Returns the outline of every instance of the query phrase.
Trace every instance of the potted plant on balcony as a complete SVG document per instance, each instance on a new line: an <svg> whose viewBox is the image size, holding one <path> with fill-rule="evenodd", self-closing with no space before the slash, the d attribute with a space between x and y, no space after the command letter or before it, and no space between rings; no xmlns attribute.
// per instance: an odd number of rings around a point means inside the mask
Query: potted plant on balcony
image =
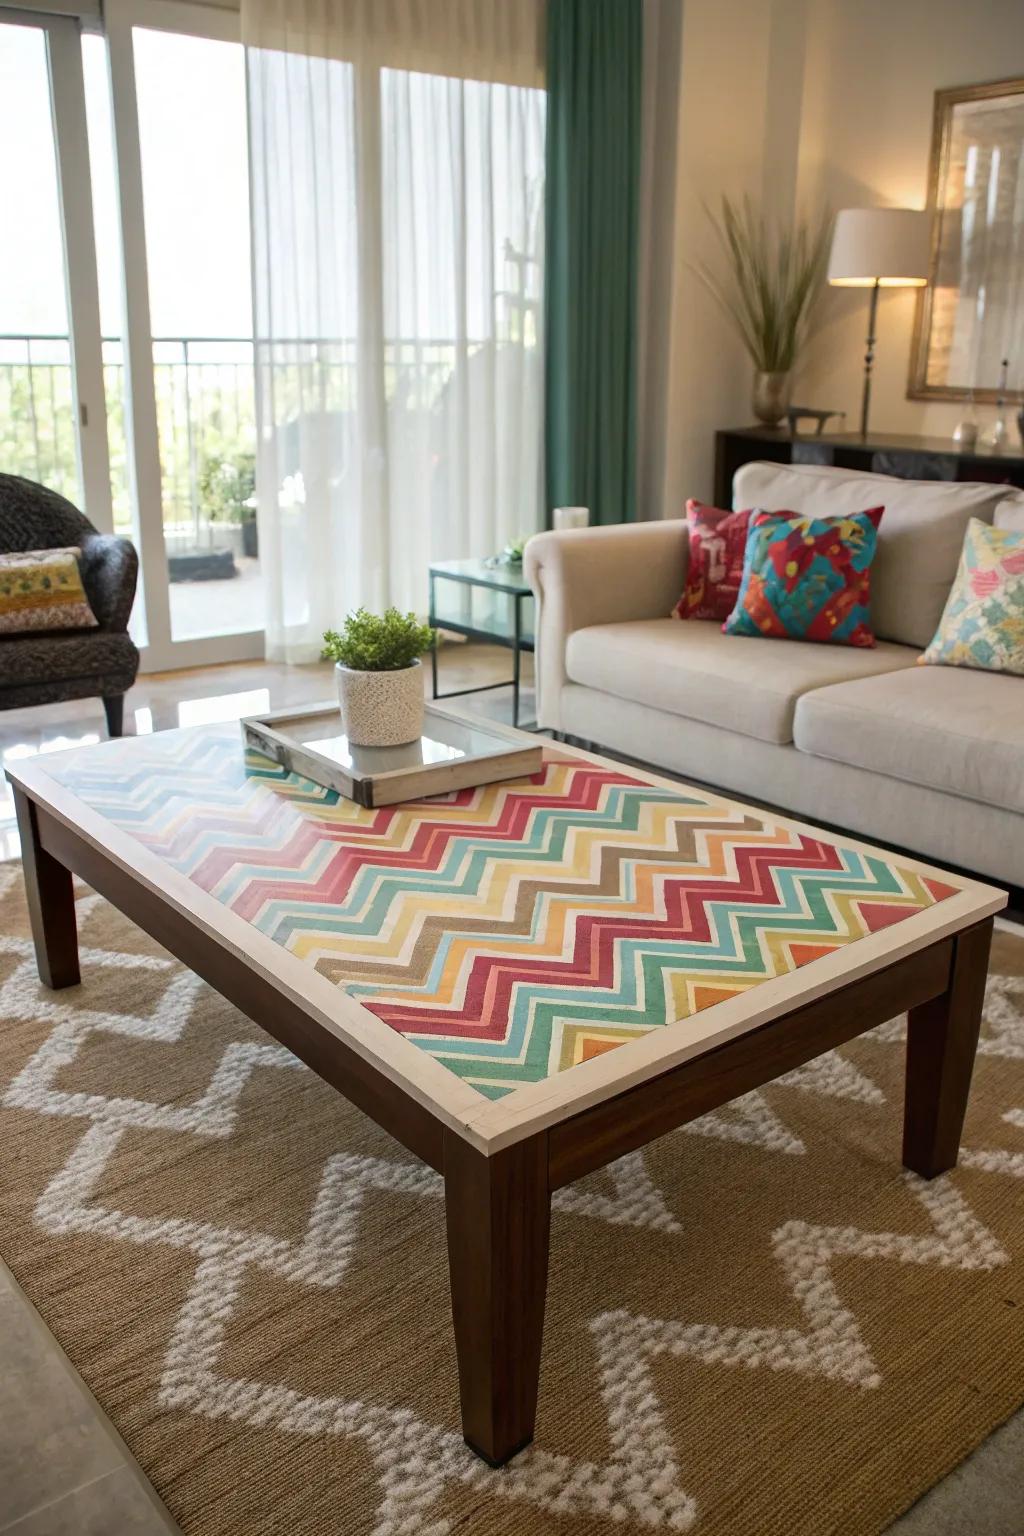
<svg viewBox="0 0 1024 1536"><path fill-rule="evenodd" d="M240 528L242 554L248 558L258 558L258 533L256 517L255 478L255 457L253 453L239 452L230 458L221 454L210 454L205 461L200 482L200 496L210 522L219 521Z"/></svg>
<svg viewBox="0 0 1024 1536"><path fill-rule="evenodd" d="M420 656L435 643L435 632L412 613L402 614L392 606L382 615L373 615L361 607L348 615L340 632L331 629L324 633L324 657L335 662L340 707L345 731L351 745L389 746L407 743L423 735L424 697Z"/></svg>

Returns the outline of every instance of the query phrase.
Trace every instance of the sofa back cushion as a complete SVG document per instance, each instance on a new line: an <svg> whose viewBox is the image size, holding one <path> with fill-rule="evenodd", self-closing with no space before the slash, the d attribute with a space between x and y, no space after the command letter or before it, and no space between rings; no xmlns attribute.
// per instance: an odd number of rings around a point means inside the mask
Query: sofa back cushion
<svg viewBox="0 0 1024 1536"><path fill-rule="evenodd" d="M1024 533L1024 491L1010 492L995 508L994 524L996 528L1016 533Z"/></svg>
<svg viewBox="0 0 1024 1536"><path fill-rule="evenodd" d="M935 634L956 575L967 525L972 516L991 525L997 505L1006 498L1006 486L965 483L902 480L894 477L828 467L755 462L743 466L733 479L734 506L794 511L813 516L833 516L859 512L870 506L884 505L871 580L871 627L878 638L919 647L927 646Z"/></svg>

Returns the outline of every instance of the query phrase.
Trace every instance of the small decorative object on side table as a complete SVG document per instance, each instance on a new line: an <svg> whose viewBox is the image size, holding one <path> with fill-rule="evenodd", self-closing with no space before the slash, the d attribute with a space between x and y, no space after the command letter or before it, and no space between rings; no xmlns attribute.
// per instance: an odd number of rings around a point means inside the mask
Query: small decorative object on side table
<svg viewBox="0 0 1024 1536"><path fill-rule="evenodd" d="M1009 360L1005 357L1001 363L997 396L997 418L981 439L983 446L989 447L998 452L1005 448L1009 443L1009 431L1006 418Z"/></svg>
<svg viewBox="0 0 1024 1536"><path fill-rule="evenodd" d="M589 527L590 516L589 508L578 506L554 507L552 515L552 525L556 531L565 531Z"/></svg>
<svg viewBox="0 0 1024 1536"><path fill-rule="evenodd" d="M513 674L511 680L439 692L437 646L431 653L433 699L449 698L511 686L513 691L513 725L519 726L521 667L522 653L535 650L532 623L532 591L523 576L521 565L491 564L484 560L468 559L432 563L429 569L429 625L477 640L491 642L511 650Z"/></svg>
<svg viewBox="0 0 1024 1536"><path fill-rule="evenodd" d="M814 435L821 436L830 420L835 417L844 422L846 412L837 410L828 410L810 407L790 406L787 412L787 420L790 434L794 436L799 435L801 431L800 422L806 420L813 421L815 425Z"/></svg>

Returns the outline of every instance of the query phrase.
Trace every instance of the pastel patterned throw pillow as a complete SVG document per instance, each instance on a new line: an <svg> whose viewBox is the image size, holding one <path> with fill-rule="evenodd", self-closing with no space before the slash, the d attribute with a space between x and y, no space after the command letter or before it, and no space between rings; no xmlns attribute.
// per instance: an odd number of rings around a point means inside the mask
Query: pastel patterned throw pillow
<svg viewBox="0 0 1024 1536"><path fill-rule="evenodd" d="M751 513L741 586L735 608L722 627L728 634L795 639L870 647L876 644L870 625L870 567L877 548L877 530L884 508L877 507L861 513L832 517L806 517L793 511Z"/></svg>
<svg viewBox="0 0 1024 1536"><path fill-rule="evenodd" d="M969 520L957 574L935 637L919 660L925 664L969 667L1024 676L1024 533L992 527L976 519Z"/></svg>
<svg viewBox="0 0 1024 1536"><path fill-rule="evenodd" d="M683 619L714 620L720 622L728 617L734 607L741 582L750 511L724 511L690 499L686 504L689 544L689 560L685 589L674 611L674 616Z"/></svg>
<svg viewBox="0 0 1024 1536"><path fill-rule="evenodd" d="M24 633L31 631L65 630L97 627L97 623L83 587L78 563L79 549L63 548L19 552L0 555L0 634Z"/></svg>

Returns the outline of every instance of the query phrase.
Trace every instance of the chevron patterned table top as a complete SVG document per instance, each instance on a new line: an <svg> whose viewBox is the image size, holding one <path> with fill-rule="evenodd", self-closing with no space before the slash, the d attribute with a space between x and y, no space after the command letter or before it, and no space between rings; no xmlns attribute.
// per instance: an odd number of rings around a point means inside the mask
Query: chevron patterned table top
<svg viewBox="0 0 1024 1536"><path fill-rule="evenodd" d="M177 731L77 750L46 761L45 773L154 857L322 975L488 1100L502 1098L793 972L935 907L964 888L893 856L815 832L686 786L672 787L551 747L541 774L386 809L366 810L242 747L237 725Z"/></svg>

